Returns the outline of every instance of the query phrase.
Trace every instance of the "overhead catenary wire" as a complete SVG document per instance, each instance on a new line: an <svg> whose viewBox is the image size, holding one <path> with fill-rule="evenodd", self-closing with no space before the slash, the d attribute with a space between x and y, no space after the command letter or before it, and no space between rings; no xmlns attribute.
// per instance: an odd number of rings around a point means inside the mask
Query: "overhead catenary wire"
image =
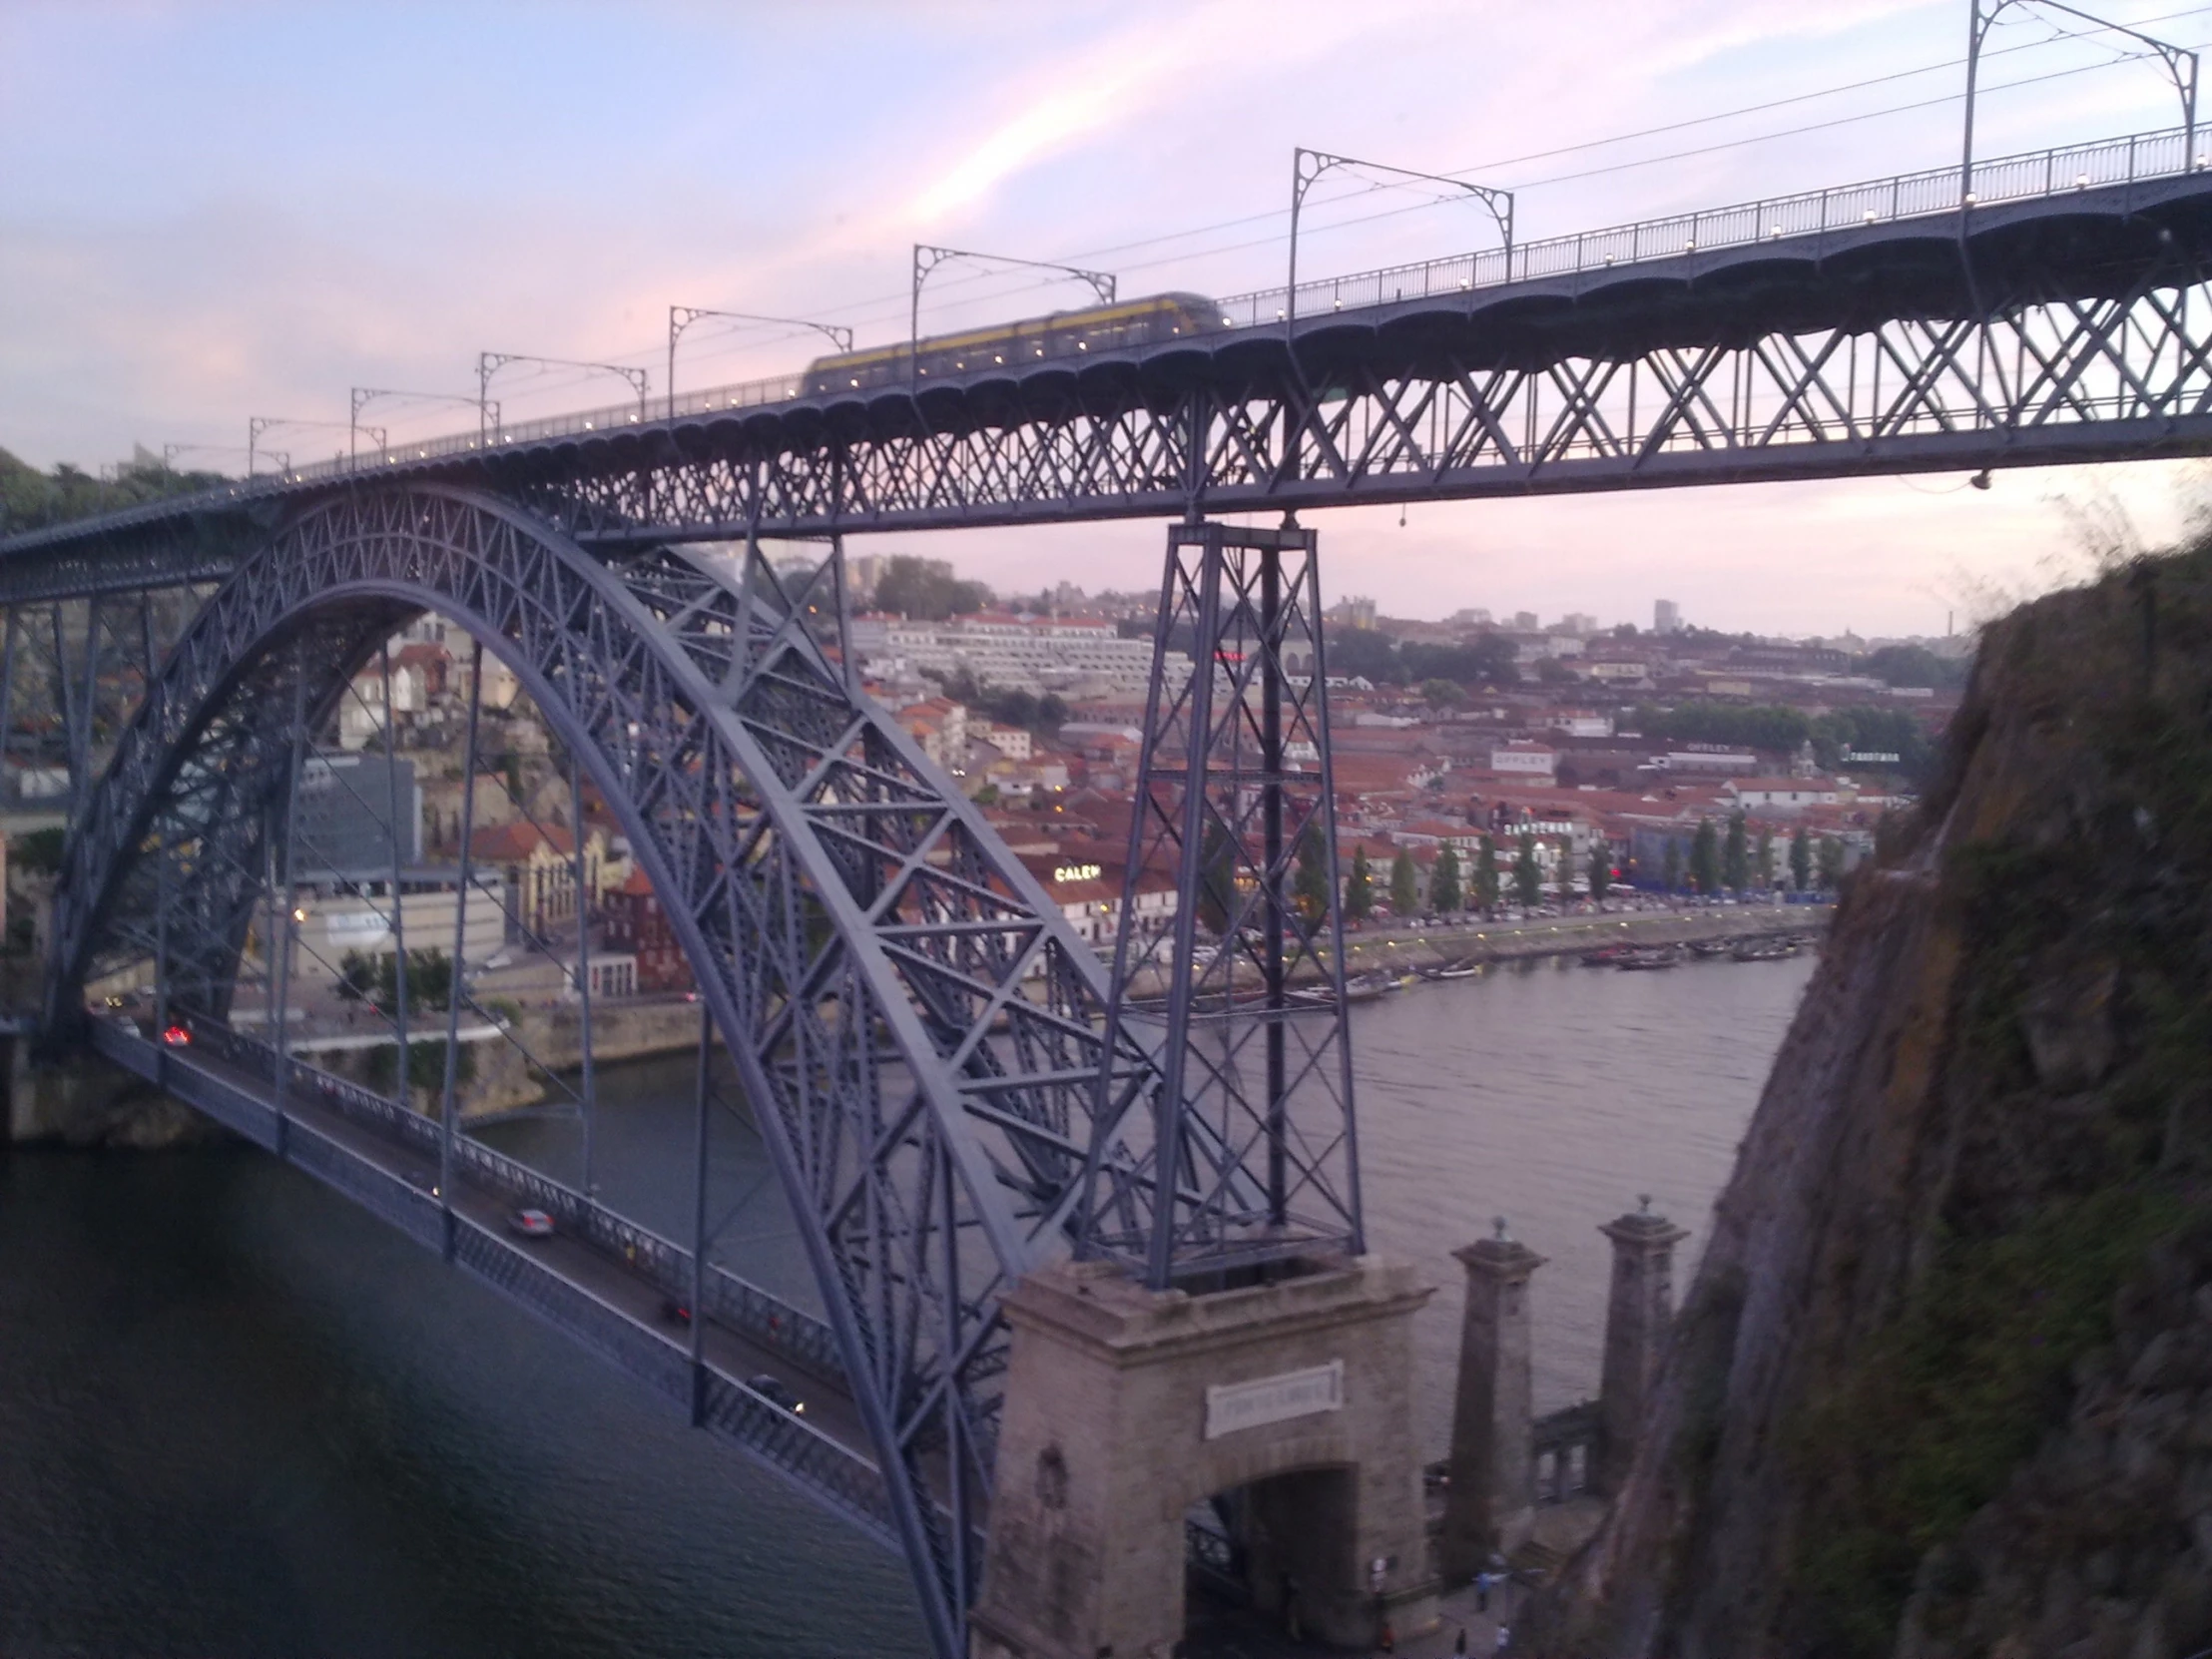
<svg viewBox="0 0 2212 1659"><path fill-rule="evenodd" d="M1518 182L1510 188L1524 191L1680 161L1959 102L1964 94L1953 93L1711 144ZM1285 232L1118 266L1122 272L1141 271L1282 244L1288 239ZM2150 57L2149 53L2129 53L2095 64L2079 65L1981 88L1982 97L2075 76ZM1425 201L1317 225L1308 234L1321 235L1426 210L1436 204ZM854 312L856 305L882 302L862 301L839 311L862 323L887 319L889 312ZM1287 219L1287 209L1232 222L1246 225ZM1328 202L1351 202L1386 186L1328 197ZM1107 249L1070 258L1096 258L1117 250ZM1577 149L1596 148L1599 141L1593 142Z"/></svg>
<svg viewBox="0 0 2212 1659"><path fill-rule="evenodd" d="M1951 59L1705 115L1511 157L1498 158L1464 167L1441 170L1444 177L1459 178L1665 135L1959 68L1965 59ZM1277 208L1206 225L1066 255L1068 260L1093 259L1288 217L1288 209ZM2083 39L2097 31L2055 31L2044 39L1983 51L1982 62L2017 52L2040 48L2060 40ZM2212 6L2196 6L2140 20L2142 26L2212 13ZM1928 107L1926 102L1868 113L1867 120L1877 115ZM1777 135L1762 135L1736 142L1742 144L1765 142L1769 136L1788 136L1801 129L1787 129ZM1929 102L1959 101L1962 92ZM1530 188L1549 181L1536 181L1516 188ZM2006 85L2033 84L2024 80ZM2084 68L2110 67L2108 63Z"/></svg>
<svg viewBox="0 0 2212 1659"><path fill-rule="evenodd" d="M1459 178L1618 146L1893 84L1960 67L1965 59L1958 57L1722 111L1445 171L1444 177ZM1714 155L1961 102L1962 90L1698 146L1513 182L1506 189L1529 191ZM1062 255L1058 263L1094 260L1288 219L1288 209L1277 208L1181 230ZM1120 265L1120 271L1144 271L1283 244L1286 231ZM862 326L903 316L908 295L902 291L822 307L822 312ZM2154 54L2114 50L2112 58L1982 87L1983 98L2147 59ZM2037 39L1982 52L1982 61L2063 42L2089 40L2107 30L2062 28L2037 19L2049 31ZM1318 224L1306 234L1325 235L1424 211L1437 204L1423 201ZM946 277L940 291L1003 281L1011 273L986 271ZM2212 13L2212 6L2192 6L2130 21L2129 27L2144 27ZM1390 190L1390 186L1370 184L1325 198L1323 205L1348 203ZM610 356L610 361L651 366L660 348L648 347ZM1052 286L1051 280L1020 277L998 291L1011 295ZM568 379L538 388L547 392L581 380ZM711 347L697 354L705 359L729 353Z"/></svg>
<svg viewBox="0 0 2212 1659"><path fill-rule="evenodd" d="M1520 182L1512 188L1526 190L1613 174L1674 161L1692 159L1755 143L1841 127L1876 118L1959 101L1959 94L1802 126L1760 136ZM1425 210L1431 203L1417 203L1315 226L1312 234L1321 235ZM1982 95L2036 84L2111 66L2099 64L2077 67L1982 89ZM1205 251L1210 254L1235 252L1282 243L1285 236L1272 236ZM1141 270L1173 261L1155 261L1123 266L1123 270ZM2129 55L2125 62L2150 56L2146 53Z"/></svg>

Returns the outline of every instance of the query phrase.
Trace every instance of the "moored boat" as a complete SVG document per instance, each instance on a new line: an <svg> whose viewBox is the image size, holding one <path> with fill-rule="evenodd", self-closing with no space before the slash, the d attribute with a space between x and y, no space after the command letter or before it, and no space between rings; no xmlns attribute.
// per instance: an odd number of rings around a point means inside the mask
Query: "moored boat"
<svg viewBox="0 0 2212 1659"><path fill-rule="evenodd" d="M1377 971L1359 975L1346 980L1345 1000L1348 1004L1372 1001L1393 993L1412 980L1410 975L1400 977L1386 972Z"/></svg>
<svg viewBox="0 0 2212 1659"><path fill-rule="evenodd" d="M1789 959L1797 955L1798 945L1794 938L1782 938L1741 941L1732 953L1733 959L1740 962L1783 960Z"/></svg>

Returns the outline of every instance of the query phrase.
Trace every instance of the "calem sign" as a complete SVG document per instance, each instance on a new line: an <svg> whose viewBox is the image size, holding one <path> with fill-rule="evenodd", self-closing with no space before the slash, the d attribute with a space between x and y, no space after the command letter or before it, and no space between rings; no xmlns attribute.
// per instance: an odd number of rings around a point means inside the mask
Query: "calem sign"
<svg viewBox="0 0 2212 1659"><path fill-rule="evenodd" d="M1102 865L1095 863L1073 863L1056 866L1052 872L1055 883L1095 879L1102 875Z"/></svg>

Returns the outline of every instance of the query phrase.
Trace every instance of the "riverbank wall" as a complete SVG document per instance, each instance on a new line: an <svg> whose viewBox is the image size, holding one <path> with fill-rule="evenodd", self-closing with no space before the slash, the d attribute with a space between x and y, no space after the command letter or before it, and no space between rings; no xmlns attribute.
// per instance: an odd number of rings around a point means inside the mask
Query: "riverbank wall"
<svg viewBox="0 0 2212 1659"><path fill-rule="evenodd" d="M1610 945L1688 944L1715 939L1826 931L1833 906L1822 904L1752 904L1489 922L1415 929L1371 929L1347 934L1347 971L1408 973L1456 964L1493 963L1575 954ZM90 1055L59 1065L32 1065L26 1039L16 1039L7 1065L6 1140L158 1148L200 1138L206 1127L196 1114ZM463 1118L479 1124L567 1097L548 1077L576 1072L582 1065L582 1011L574 1002L520 1008L505 1027L476 1022L460 1033L466 1064L461 1090ZM692 1052L699 1041L701 1010L694 1000L595 1003L592 1020L594 1061L602 1064ZM301 1037L296 1051L333 1074L383 1089L390 1085L389 1045L346 1036ZM415 1109L433 1111L442 1065L442 1019L416 1034ZM1166 985L1140 975L1133 988L1141 995L1162 993ZM1301 978L1319 977L1310 963Z"/></svg>
<svg viewBox="0 0 2212 1659"><path fill-rule="evenodd" d="M1834 906L1827 904L1748 904L1467 924L1457 927L1347 933L1348 968L1355 972L1382 969L1393 964L1412 969L1470 961L1481 963L1573 954L1613 945L1653 946L1826 931Z"/></svg>

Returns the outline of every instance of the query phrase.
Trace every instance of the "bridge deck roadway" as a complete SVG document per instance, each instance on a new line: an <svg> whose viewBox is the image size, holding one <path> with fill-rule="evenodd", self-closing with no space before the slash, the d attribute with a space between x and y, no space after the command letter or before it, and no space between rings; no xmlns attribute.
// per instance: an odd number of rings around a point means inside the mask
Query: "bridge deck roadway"
<svg viewBox="0 0 2212 1659"><path fill-rule="evenodd" d="M541 1239L524 1239L509 1227L521 1195L486 1175L508 1161L483 1159L472 1142L468 1161L458 1161L450 1198L456 1262L494 1288L637 1377L680 1407L691 1404L691 1331L665 1312L673 1290L643 1267L565 1228ZM173 1050L107 1024L96 1028L95 1046L110 1058L367 1207L431 1249L445 1245L436 1142L407 1144L348 1113L326 1086L294 1087L278 1123L270 1077L205 1045ZM891 1547L897 1547L866 1429L851 1399L818 1355L802 1358L710 1315L700 1325L704 1422ZM793 1417L749 1389L748 1378L773 1374L805 1401L804 1415Z"/></svg>

